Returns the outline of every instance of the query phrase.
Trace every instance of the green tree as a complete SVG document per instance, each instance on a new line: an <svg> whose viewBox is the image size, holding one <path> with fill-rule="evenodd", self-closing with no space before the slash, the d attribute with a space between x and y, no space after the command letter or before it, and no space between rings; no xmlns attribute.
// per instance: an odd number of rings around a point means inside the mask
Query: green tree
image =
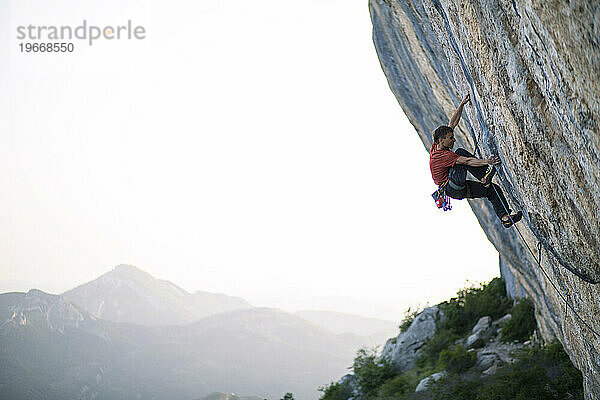
<svg viewBox="0 0 600 400"><path fill-rule="evenodd" d="M387 381L378 389L377 396L377 400L392 400L401 399L404 397L403 395L414 392L415 387L412 383L409 378L403 375L399 375Z"/></svg>
<svg viewBox="0 0 600 400"><path fill-rule="evenodd" d="M396 376L395 368L387 358L380 359L377 354L377 349L367 349L363 348L358 351L352 367L353 372L356 378L359 393L362 399L366 399L374 397L379 387L388 380Z"/></svg>
<svg viewBox="0 0 600 400"><path fill-rule="evenodd" d="M414 309L413 310L410 306L406 311L404 316L399 326L400 332L402 333L406 331L410 326L416 317L416 316L423 310L418 307Z"/></svg>
<svg viewBox="0 0 600 400"><path fill-rule="evenodd" d="M476 353L467 351L462 345L457 345L450 349L443 349L440 353L439 358L439 362L442 367L449 372L454 373L461 373L466 371L476 363Z"/></svg>
<svg viewBox="0 0 600 400"><path fill-rule="evenodd" d="M505 342L509 342L514 340L523 341L527 340L533 333L537 325L535 318L535 311L533 303L531 299L525 298L519 301L511 310L511 319L503 326L501 333L501 339Z"/></svg>
<svg viewBox="0 0 600 400"><path fill-rule="evenodd" d="M293 393L288 392L288 393L285 394L282 399L279 400L294 400Z"/></svg>
<svg viewBox="0 0 600 400"><path fill-rule="evenodd" d="M346 400L352 397L352 390L351 386L347 383L332 382L332 383L326 386L319 387L319 391L323 392L323 394L320 398L320 400Z"/></svg>
<svg viewBox="0 0 600 400"><path fill-rule="evenodd" d="M505 283L499 278L495 278L487 284L483 284L479 287L473 287L460 290L455 298L441 304L442 311L444 312L444 321L441 326L459 335L467 334L473 327L479 318L485 316L489 316L495 319L502 317L508 312L512 306L512 302L506 295Z"/></svg>

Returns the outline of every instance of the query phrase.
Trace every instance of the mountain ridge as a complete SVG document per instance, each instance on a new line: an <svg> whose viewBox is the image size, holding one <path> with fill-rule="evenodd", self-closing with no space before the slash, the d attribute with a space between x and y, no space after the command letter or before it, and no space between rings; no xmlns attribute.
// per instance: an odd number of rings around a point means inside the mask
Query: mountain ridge
<svg viewBox="0 0 600 400"><path fill-rule="evenodd" d="M151 397L159 399L190 398L224 389L238 393L255 393L274 398L288 391L294 392L300 398L317 399L316 388L328 381L331 376L341 375L353 358L355 349L339 340L337 336L295 315L271 308L253 308L212 315L187 326L150 327L126 323L105 321L79 309L66 298L31 289L28 293L0 294L1 325L0 332L0 357L3 367L0 376L0 398L21 399L24 392L47 394L46 399L62 399L66 398L89 399L97 396L114 399L145 398ZM87 396L79 397L82 390Z"/></svg>
<svg viewBox="0 0 600 400"><path fill-rule="evenodd" d="M116 322L129 322L141 325L152 326L184 325L212 314L239 309L251 308L253 306L242 298L200 291L189 293L170 281L157 279L148 273L134 266L122 264L117 266L112 270L89 282L85 283L63 293L62 295L97 317Z"/></svg>

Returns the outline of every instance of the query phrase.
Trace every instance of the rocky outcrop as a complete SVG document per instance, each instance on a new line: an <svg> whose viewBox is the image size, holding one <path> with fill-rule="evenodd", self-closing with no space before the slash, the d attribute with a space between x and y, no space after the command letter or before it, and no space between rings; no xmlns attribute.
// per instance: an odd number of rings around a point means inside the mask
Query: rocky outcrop
<svg viewBox="0 0 600 400"><path fill-rule="evenodd" d="M397 337L389 339L386 343L382 351L381 357L386 358L393 363L399 372L403 372L414 367L416 360L421 353L422 348L434 335L437 329L436 322L443 316L441 311L438 306L433 306L425 309L418 315L415 318L409 327L405 332L400 333Z"/></svg>
<svg viewBox="0 0 600 400"><path fill-rule="evenodd" d="M421 392L428 389L431 385L441 379L447 375L447 373L443 372L439 372L431 375L421 380L417 386L415 390L415 392Z"/></svg>
<svg viewBox="0 0 600 400"><path fill-rule="evenodd" d="M480 318L472 330L472 334L468 337L465 343L465 348L469 349L471 348L482 347L486 342L493 334L493 329L491 326L491 317L486 316L481 318Z"/></svg>
<svg viewBox="0 0 600 400"><path fill-rule="evenodd" d="M503 161L496 178L514 207L523 210L525 216L518 230L502 228L487 201L469 201L487 236L501 255L501 270L511 295L532 297L536 307L536 316L542 336L547 340L558 338L583 374L587 398L600 399L600 337L591 331L600 332L600 303L599 299L600 261L600 88L600 3L591 1L551 2L539 0L476 0L468 2L445 0L370 0L374 43L391 89L428 150L431 143L431 133L438 125L445 124L465 94L470 93L473 104L466 106L461 124L455 131L457 145L483 156L498 154ZM539 242L543 271L537 264Z"/></svg>

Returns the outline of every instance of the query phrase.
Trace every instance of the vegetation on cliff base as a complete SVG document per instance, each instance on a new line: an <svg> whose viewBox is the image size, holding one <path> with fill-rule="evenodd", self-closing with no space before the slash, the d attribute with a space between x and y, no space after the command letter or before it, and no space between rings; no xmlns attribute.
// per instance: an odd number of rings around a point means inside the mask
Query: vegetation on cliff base
<svg viewBox="0 0 600 400"><path fill-rule="evenodd" d="M501 340L505 342L515 341L526 341L533 333L537 325L535 319L535 311L533 303L531 299L525 298L518 301L510 311L512 318L503 326L501 333Z"/></svg>
<svg viewBox="0 0 600 400"><path fill-rule="evenodd" d="M464 400L512 399L522 400L535 398L540 400L562 398L583 399L583 388L582 375L572 364L559 342L544 347L536 346L516 354L517 361L501 368L494 376L483 376L474 366L476 358L474 352L469 352L455 342L469 334L479 318L487 316L497 319L510 312L514 322L505 324L502 329L503 341L525 341L531 336L535 328L534 308L531 300L522 299L513 306L511 300L507 298L503 281L496 277L489 283L460 290L455 298L439 305L446 317L438 323L438 329L432 339L425 345L415 368L398 375L388 360L379 360L375 350L360 349L352 367L355 379L354 386L347 381L334 383L319 389L323 392L321 400L347 400L351 398L365 400L443 399ZM431 390L415 393L415 388L422 378L443 370L449 374L432 386Z"/></svg>
<svg viewBox="0 0 600 400"><path fill-rule="evenodd" d="M493 319L497 319L508 313L512 306L512 302L507 296L504 282L499 278L494 278L489 283L462 289L458 292L456 297L440 304L441 309L444 313L444 319L441 324L440 328L448 330L458 335L463 335L470 332L480 318L484 316L489 316Z"/></svg>
<svg viewBox="0 0 600 400"><path fill-rule="evenodd" d="M439 365L448 372L457 374L468 371L471 367L475 365L477 358L476 353L467 351L462 345L459 344L449 349L448 348L441 350L439 357Z"/></svg>
<svg viewBox="0 0 600 400"><path fill-rule="evenodd" d="M333 400L346 400L353 397L353 390L351 386L346 382L331 382L330 384L318 388L319 391L324 392L320 399Z"/></svg>
<svg viewBox="0 0 600 400"><path fill-rule="evenodd" d="M439 381L430 394L437 400L487 400L491 399L504 400L523 400L583 399L583 381L581 373L573 366L568 356L560 343L555 342L545 347L537 346L517 354L518 360L514 363L506 366L493 376L482 377L477 374L469 374L461 376L451 375ZM403 397L408 398L428 398L426 397Z"/></svg>
<svg viewBox="0 0 600 400"><path fill-rule="evenodd" d="M462 289L458 292L456 297L440 304L440 308L444 314L444 319L438 323L438 328L432 339L425 345L420 357L417 361L418 368L425 372L442 370L444 366L439 363L440 352L445 349L452 347L457 339L469 333L481 317L488 316L497 319L505 315L511 310L512 302L507 296L504 282L499 278L494 278L489 283Z"/></svg>
<svg viewBox="0 0 600 400"><path fill-rule="evenodd" d="M375 397L377 390L386 382L397 375L393 366L390 361L384 358L379 360L377 349L362 349L358 351L352 367L353 373L356 378L356 383L361 389L362 398L368 399Z"/></svg>

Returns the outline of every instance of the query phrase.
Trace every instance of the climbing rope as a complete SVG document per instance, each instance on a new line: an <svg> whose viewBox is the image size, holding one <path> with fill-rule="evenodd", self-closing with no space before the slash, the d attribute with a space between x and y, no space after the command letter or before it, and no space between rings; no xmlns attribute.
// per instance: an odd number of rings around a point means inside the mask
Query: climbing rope
<svg viewBox="0 0 600 400"><path fill-rule="evenodd" d="M512 224L515 228L522 240L534 259L536 260L539 268L553 287L559 296L565 303L565 309L564 318L566 318L567 306L571 309L573 313L581 323L600 339L600 334L589 325L579 314L565 296L564 296L545 270L542 266L541 261L542 256L541 252L542 248L542 243L538 241L538 258L534 253L519 229L516 225L511 215L503 201L501 201L505 212L506 212ZM479 148L477 139L472 131L471 133L475 146L475 155L479 151L480 158L482 153ZM494 190L497 196L502 199L493 183L491 186Z"/></svg>
<svg viewBox="0 0 600 400"><path fill-rule="evenodd" d="M434 6L442 18L447 32L450 43L458 58L461 66L471 90L474 95L475 90L473 80L454 37L447 16L439 2L434 2ZM571 309L580 321L593 333L600 338L600 334L593 329L575 310L572 305L567 302L567 300L558 289L552 280L541 265L541 242L538 242L538 251L539 255L538 260L538 265L541 271L542 271L559 295ZM535 255L519 230L514 223L514 221L507 209L507 204L502 204L516 230L535 260ZM485 126L476 98L473 95L472 100L474 105L478 113L478 120ZM471 135L474 141L475 149L475 154L479 148L477 139L472 130ZM497 196L499 195L493 184L492 185ZM521 209L523 209L522 205L519 205Z"/></svg>

